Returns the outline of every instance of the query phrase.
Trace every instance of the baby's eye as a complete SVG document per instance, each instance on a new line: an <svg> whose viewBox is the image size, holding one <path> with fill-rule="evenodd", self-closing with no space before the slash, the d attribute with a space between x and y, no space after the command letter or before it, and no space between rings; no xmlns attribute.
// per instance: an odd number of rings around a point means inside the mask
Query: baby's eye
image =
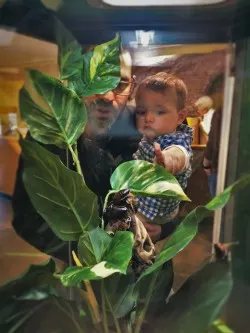
<svg viewBox="0 0 250 333"><path fill-rule="evenodd" d="M166 114L166 111L162 110L160 110L156 111L156 113L157 115L161 115Z"/></svg>
<svg viewBox="0 0 250 333"><path fill-rule="evenodd" d="M146 112L143 110L136 109L136 111L135 111L137 116L144 116Z"/></svg>

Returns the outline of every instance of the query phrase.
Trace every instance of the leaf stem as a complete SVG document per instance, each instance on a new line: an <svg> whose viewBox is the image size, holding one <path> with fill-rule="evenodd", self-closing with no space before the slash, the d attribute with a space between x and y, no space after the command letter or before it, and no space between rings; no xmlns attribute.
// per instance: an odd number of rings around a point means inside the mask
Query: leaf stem
<svg viewBox="0 0 250 333"><path fill-rule="evenodd" d="M107 303L110 311L112 315L113 319L116 329L117 333L122 333L121 330L119 323L113 311L112 304L111 306L110 300L105 290L105 289L104 287L104 292L106 300Z"/></svg>
<svg viewBox="0 0 250 333"><path fill-rule="evenodd" d="M21 317L9 331L9 333L13 333L17 331L29 318L43 306L48 304L48 301L43 301L45 302L40 303L31 309L28 313Z"/></svg>
<svg viewBox="0 0 250 333"><path fill-rule="evenodd" d="M73 149L71 145L68 145L69 150L71 154L76 167L77 172L83 177L83 181L84 179L83 174L81 168L78 156L77 150L76 148L76 153Z"/></svg>
<svg viewBox="0 0 250 333"><path fill-rule="evenodd" d="M83 327L82 329L79 324L76 320L73 314L72 315L72 311L68 312L63 306L63 305L60 304L59 300L58 300L54 298L54 302L57 306L65 315L69 317L75 326L78 332L79 333L84 333Z"/></svg>
<svg viewBox="0 0 250 333"><path fill-rule="evenodd" d="M144 319L147 311L152 294L154 290L155 284L158 276L158 272L155 272L153 275L152 279L150 282L149 288L146 296L145 303L144 307L143 308L139 314L137 320L136 319L136 324L134 333L140 333L142 324L143 324Z"/></svg>
<svg viewBox="0 0 250 333"><path fill-rule="evenodd" d="M105 301L105 290L104 281L102 278L101 283L101 288L102 304L103 320L104 333L109 333L107 317L106 309L105 306L106 306Z"/></svg>
<svg viewBox="0 0 250 333"><path fill-rule="evenodd" d="M132 333L132 326L130 322L128 322L127 325L127 333Z"/></svg>
<svg viewBox="0 0 250 333"><path fill-rule="evenodd" d="M94 324L96 324L100 322L101 321L100 316L99 310L99 306L95 296L94 292L90 283L90 281L86 280L82 281L84 282L86 289L86 296L90 306L92 310L92 319ZM78 267L82 267L82 265L80 261L74 251L72 251L73 258L75 262Z"/></svg>
<svg viewBox="0 0 250 333"><path fill-rule="evenodd" d="M132 328L132 326L130 318L126 319L125 319L122 324L122 332L127 333L133 333Z"/></svg>

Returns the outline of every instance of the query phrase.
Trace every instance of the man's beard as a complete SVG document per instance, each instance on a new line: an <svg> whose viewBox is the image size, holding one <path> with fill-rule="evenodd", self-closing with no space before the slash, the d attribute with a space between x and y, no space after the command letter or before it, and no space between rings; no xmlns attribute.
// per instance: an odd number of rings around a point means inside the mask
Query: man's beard
<svg viewBox="0 0 250 333"><path fill-rule="evenodd" d="M106 119L90 118L89 116L89 122L91 130L92 133L96 135L101 135L106 133L112 125L113 124L115 120L114 118L110 119Z"/></svg>
<svg viewBox="0 0 250 333"><path fill-rule="evenodd" d="M92 134L97 135L102 135L106 133L110 128L118 117L119 111L114 108L111 103L109 103L101 100L99 101L93 102L89 105L88 110L88 121ZM107 110L106 115L104 112L103 117L101 113L101 112L96 111L99 109L103 109Z"/></svg>

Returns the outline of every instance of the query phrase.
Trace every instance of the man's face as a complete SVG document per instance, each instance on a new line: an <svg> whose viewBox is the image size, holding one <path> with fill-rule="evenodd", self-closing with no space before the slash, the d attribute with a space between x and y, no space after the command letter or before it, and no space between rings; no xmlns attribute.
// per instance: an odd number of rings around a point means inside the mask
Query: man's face
<svg viewBox="0 0 250 333"><path fill-rule="evenodd" d="M118 87L104 94L96 95L92 96L89 98L85 99L87 103L88 107L88 123L86 127L86 131L87 135L92 136L100 135L105 133L115 121L120 113L122 111L126 104L131 91L132 82L131 81L132 77L131 72L131 62L129 54L125 54L120 56L121 64L121 80Z"/></svg>

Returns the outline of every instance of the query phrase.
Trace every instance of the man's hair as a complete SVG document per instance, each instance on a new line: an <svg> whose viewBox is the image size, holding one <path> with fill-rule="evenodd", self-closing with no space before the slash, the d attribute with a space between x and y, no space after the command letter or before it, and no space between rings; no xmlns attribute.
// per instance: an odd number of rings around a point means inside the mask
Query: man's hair
<svg viewBox="0 0 250 333"><path fill-rule="evenodd" d="M138 88L137 93L138 93L141 88L146 88L156 92L162 93L166 93L168 90L172 89L176 92L177 98L177 109L178 111L182 110L185 106L187 95L188 93L187 88L184 82L180 79L172 75L165 72L160 72L156 74L148 77L141 82Z"/></svg>
<svg viewBox="0 0 250 333"><path fill-rule="evenodd" d="M217 92L219 90L221 90L222 92L224 85L224 73L220 73L213 77L208 86L205 93L206 95L210 96Z"/></svg>

